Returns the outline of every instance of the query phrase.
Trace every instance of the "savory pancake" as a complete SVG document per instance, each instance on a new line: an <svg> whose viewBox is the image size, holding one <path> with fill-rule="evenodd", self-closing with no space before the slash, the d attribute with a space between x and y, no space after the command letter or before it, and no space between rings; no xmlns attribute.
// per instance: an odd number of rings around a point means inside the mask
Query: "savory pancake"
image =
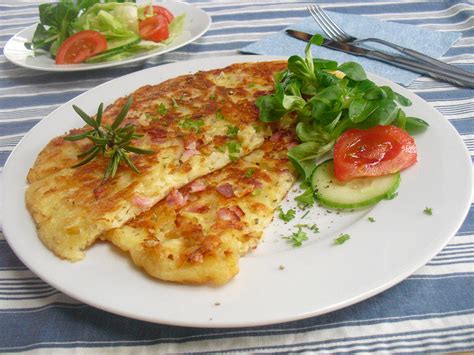
<svg viewBox="0 0 474 355"><path fill-rule="evenodd" d="M132 154L131 159L141 174L137 174L122 164L113 179L101 182L109 159L101 156L78 168L70 168L79 161L76 156L92 146L88 140L69 142L60 137L53 139L41 152L28 176L29 186L26 192L26 204L36 223L41 241L58 256L71 260L83 259L83 250L94 242L100 234L112 228L118 228L132 218L149 209L174 189L178 189L193 180L218 169L261 146L269 128L258 120L258 109L255 105L256 98L273 90L273 74L285 68L286 62L237 63L226 68L182 76L154 86L144 86L133 93L133 104L122 125L132 123L143 136L132 143L136 146L155 151L150 155ZM105 110L103 120L110 125L128 98L121 98Z"/></svg>
<svg viewBox="0 0 474 355"><path fill-rule="evenodd" d="M103 234L102 238L111 242L130 255L134 263L145 270L151 276L164 280L183 283L207 283L222 284L228 282L239 270L238 263L240 256L255 248L261 237L264 229L271 221L275 210L295 181L296 175L287 157L287 148L296 141L288 131L278 131L259 149L218 171L200 178L178 190L173 190L166 199L161 201L149 210L118 229L113 229Z"/></svg>

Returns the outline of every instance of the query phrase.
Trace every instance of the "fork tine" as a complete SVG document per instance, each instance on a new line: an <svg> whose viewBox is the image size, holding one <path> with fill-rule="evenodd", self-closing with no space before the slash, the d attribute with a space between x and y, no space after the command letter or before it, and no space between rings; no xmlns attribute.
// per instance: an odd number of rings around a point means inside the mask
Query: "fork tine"
<svg viewBox="0 0 474 355"><path fill-rule="evenodd" d="M316 13L320 15L320 16L324 21L331 29L335 34L337 39L341 41L345 41L350 40L351 36L349 35L332 20L322 8L318 5L316 5L315 8Z"/></svg>
<svg viewBox="0 0 474 355"><path fill-rule="evenodd" d="M313 18L318 24L326 35L333 40L338 41L340 40L338 36L338 35L321 15L319 11L318 12L316 6L313 5L309 7L308 8Z"/></svg>
<svg viewBox="0 0 474 355"><path fill-rule="evenodd" d="M316 23L317 23L322 30L329 38L334 39L334 35L330 32L328 30L326 26L319 17L316 12L313 5L309 6L308 5L307 9Z"/></svg>

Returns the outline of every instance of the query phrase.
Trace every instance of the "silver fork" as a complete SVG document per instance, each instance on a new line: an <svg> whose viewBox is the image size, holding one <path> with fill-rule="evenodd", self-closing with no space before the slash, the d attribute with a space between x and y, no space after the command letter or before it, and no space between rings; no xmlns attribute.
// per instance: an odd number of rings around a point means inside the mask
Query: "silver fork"
<svg viewBox="0 0 474 355"><path fill-rule="evenodd" d="M356 44L366 42L374 42L385 45L402 53L439 68L445 70L470 77L474 79L474 74L461 69L428 56L421 53L378 38L371 38L359 39L347 33L335 23L319 5L311 5L307 8L313 18L327 36L334 41L350 43Z"/></svg>

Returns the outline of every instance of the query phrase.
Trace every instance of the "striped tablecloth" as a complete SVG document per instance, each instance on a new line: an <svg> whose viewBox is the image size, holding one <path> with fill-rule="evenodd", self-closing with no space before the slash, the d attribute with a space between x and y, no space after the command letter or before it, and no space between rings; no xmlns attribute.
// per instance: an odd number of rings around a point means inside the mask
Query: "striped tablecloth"
<svg viewBox="0 0 474 355"><path fill-rule="evenodd" d="M114 315L77 302L49 286L23 266L0 234L0 352L32 350L47 353L72 351L92 353L249 351L290 352L312 351L317 352L402 352L463 351L474 350L474 211L472 207L466 221L451 242L428 264L400 284L377 296L348 308L321 316L273 326L244 329L206 329L184 328L146 323ZM58 74L31 71L17 67L0 55L0 163L2 167L9 154L25 133L44 117L70 99L91 88L111 79L143 68L180 60L238 54L238 49L285 27L307 15L304 3L295 1L218 0L214 1L192 0L194 4L212 15L213 23L209 31L199 40L179 50L149 61L145 65L123 67L86 73ZM439 31L460 31L463 36L442 59L474 72L474 4L468 1L421 2L373 0L344 1L319 1L326 9L411 24ZM408 87L439 110L457 129L472 155L474 151L474 90L462 89L421 77ZM29 1L0 0L0 42L2 47L13 34L37 21L37 4Z"/></svg>

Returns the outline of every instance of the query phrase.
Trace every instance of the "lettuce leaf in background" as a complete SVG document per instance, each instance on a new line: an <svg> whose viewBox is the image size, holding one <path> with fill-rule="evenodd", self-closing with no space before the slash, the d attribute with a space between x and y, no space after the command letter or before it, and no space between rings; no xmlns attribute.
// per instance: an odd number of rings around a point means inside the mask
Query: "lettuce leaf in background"
<svg viewBox="0 0 474 355"><path fill-rule="evenodd" d="M102 0L106 4L100 4L101 0L61 0L59 2L42 4L39 5L39 13L40 21L32 38L31 42L24 43L26 48L36 51L40 49L49 50L53 58L56 54L58 49L66 38L78 31L75 27L75 23L79 16L83 14L96 5L112 5L116 8L118 3L136 2L133 0L117 0L113 2L109 0ZM132 16L125 11L121 10L116 10L118 21L129 21ZM138 25L137 18L135 18L135 24L136 32L138 32Z"/></svg>
<svg viewBox="0 0 474 355"><path fill-rule="evenodd" d="M123 3L111 2L109 3L98 3L92 6L75 21L73 27L76 32L84 30L94 30L100 32L105 35L107 39L134 37L138 35L138 8L136 4L132 3Z"/></svg>
<svg viewBox="0 0 474 355"><path fill-rule="evenodd" d="M183 31L186 15L182 14L183 15L176 16L170 24L169 27L169 37L165 40L161 42L147 41L143 40L138 44L122 52L116 54L116 55L105 58L103 61L116 61L125 59L138 54L149 52L165 47L175 40Z"/></svg>

